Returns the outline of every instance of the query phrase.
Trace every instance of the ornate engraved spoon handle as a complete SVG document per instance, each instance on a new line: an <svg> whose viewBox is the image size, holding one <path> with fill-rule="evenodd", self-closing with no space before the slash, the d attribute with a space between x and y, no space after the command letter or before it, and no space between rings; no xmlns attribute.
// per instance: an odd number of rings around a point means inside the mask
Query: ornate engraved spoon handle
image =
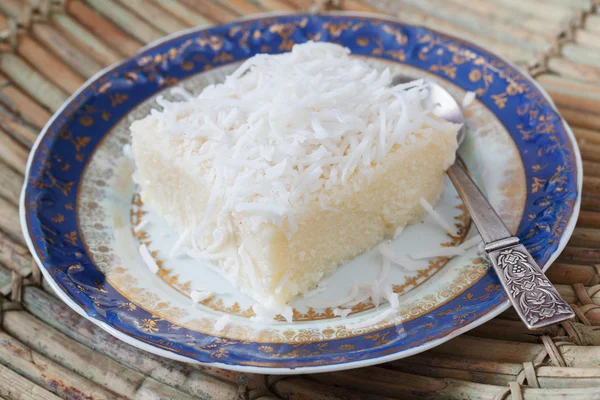
<svg viewBox="0 0 600 400"><path fill-rule="evenodd" d="M470 214L485 244L485 250L489 257L491 263L498 276L503 287L521 319L530 330L573 318L574 314L571 308L562 298L523 245L519 243L519 239L511 234L495 211L469 176L462 165L462 161L458 156L455 162L447 172Z"/></svg>

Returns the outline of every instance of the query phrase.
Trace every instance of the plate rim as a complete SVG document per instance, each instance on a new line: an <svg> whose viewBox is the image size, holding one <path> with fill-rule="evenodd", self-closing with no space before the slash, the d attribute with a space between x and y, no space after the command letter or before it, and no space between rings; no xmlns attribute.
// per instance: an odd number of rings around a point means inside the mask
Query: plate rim
<svg viewBox="0 0 600 400"><path fill-rule="evenodd" d="M133 55L102 69L92 76L57 109L41 130L29 153L19 204L19 217L22 231L27 247L46 280L57 296L73 310L113 336L135 347L157 355L178 361L221 368L234 371L252 373L293 375L297 374L331 372L370 366L392 361L411 356L438 346L489 321L510 307L510 302L506 300L476 320L441 337L411 348L386 355L362 360L316 366L290 367L265 367L229 364L218 362L202 362L146 343L114 328L114 327L89 315L64 292L45 268L35 249L27 222L25 201L31 169L37 149L49 128L79 94L100 77L108 72L125 64L138 55L152 48L184 35L201 32L224 24L194 27L167 35L142 47ZM273 12L254 14L237 19L233 22L250 21L273 17L312 15L373 18L429 30L477 48L504 62L521 74L523 78L536 88L557 114L573 149L573 157L577 171L576 178L577 196L573 205L571 216L566 226L556 249L549 258L543 268L545 272L563 251L573 232L579 216L583 181L583 168L581 154L572 130L564 118L559 112L554 102L542 86L523 69L507 59L472 42L438 30L420 25L413 25L400 19L389 15L368 12L330 11L316 14L287 12Z"/></svg>

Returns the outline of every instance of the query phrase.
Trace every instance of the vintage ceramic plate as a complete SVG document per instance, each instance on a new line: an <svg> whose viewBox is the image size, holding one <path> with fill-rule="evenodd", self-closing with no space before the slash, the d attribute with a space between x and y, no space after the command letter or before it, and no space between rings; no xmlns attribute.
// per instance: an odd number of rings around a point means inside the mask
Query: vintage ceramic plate
<svg viewBox="0 0 600 400"><path fill-rule="evenodd" d="M32 152L21 205L23 229L30 248L51 286L73 309L116 336L136 347L178 360L207 363L230 369L279 374L338 370L374 364L411 355L437 345L494 317L509 306L495 275L474 248L460 258L422 261L420 271L408 272L395 267L390 275L396 292L401 293L399 310L381 322L360 328L347 325L359 323L390 307L385 303L376 308L369 297L354 305L352 314L344 319L334 316L331 309L311 309L302 298L294 302L294 321L266 325L252 321L251 302L206 266L189 259L171 259L166 256L177 235L141 201L132 180L133 166L121 151L128 140L128 125L154 108L156 95L179 83L193 92L220 80L245 58L260 52L278 53L289 50L294 43L316 40L341 43L379 68L432 77L461 99L468 90L477 92L477 99L465 109L470 133L460 151L473 175L510 228L516 232L541 265L547 266L562 250L573 229L578 212L582 165L574 138L545 93L512 64L469 43L424 28L409 26L374 16L351 14L331 14L324 16L268 16L176 35L150 46L132 58L95 76L65 104L46 126ZM461 237L449 238L429 218L409 228L394 244L397 251L410 252L459 243L475 232L453 188L448 184L438 208L448 221L455 221ZM345 264L329 281L329 290L318 296L331 297L345 293L357 278L366 283L377 278L381 261L373 251ZM187 294L194 287L209 287L221 293L194 307ZM161 268L154 276L138 256L139 243L146 243ZM214 322L225 313L232 316L224 331L215 331ZM145 219L151 221L138 231L133 228Z"/></svg>

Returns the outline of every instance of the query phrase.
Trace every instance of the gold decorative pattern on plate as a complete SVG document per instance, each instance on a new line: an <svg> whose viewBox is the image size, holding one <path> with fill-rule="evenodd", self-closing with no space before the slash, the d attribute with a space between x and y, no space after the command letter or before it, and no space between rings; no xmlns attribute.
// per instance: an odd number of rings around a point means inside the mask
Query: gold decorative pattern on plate
<svg viewBox="0 0 600 400"><path fill-rule="evenodd" d="M206 312L193 307L189 301L183 302L155 284L150 284L147 271L141 274L140 266L131 264L127 257L137 254L137 240L152 246L152 241L142 229L137 237L133 235L131 225L140 219L145 211L137 205L132 209L131 200L134 193L128 165L123 163L122 146L129 142L128 127L132 120L145 116L157 104L151 98L134 109L111 130L87 162L80 184L77 207L81 237L73 238L84 244L90 257L98 269L104 273L108 282L128 300L120 305L123 309L144 308L154 315L154 320L168 321L166 331L176 331L182 327L221 337L225 340L255 340L274 343L306 343L361 335L391 326L426 313L457 296L466 293L468 288L486 273L487 265L480 260L460 267L460 271L440 289L432 289L401 308L394 316L372 327L347 331L339 318L332 318L332 310L319 310L295 311L294 319L303 323L262 325L260 329L249 322L250 310L219 298L211 298L206 300ZM502 199L501 204L494 204L513 232L520 220L526 193L524 175L514 144L503 127L483 105L476 101L466 110L467 122L474 133L475 144L487 137L495 143L504 143L507 157L517 157L510 160L514 170L506 170L494 196ZM200 74L183 82L186 88L196 92L206 85L219 81L236 66L230 65ZM177 271L166 268L159 255L154 253L161 270L159 277L171 287L188 296L189 284L177 276ZM446 260L437 259L416 277L395 285L394 290L399 293L419 285L436 271L441 269ZM213 325L221 313L229 313L233 316L226 330L216 332ZM355 306L352 313L369 312L374 306L368 301ZM136 321L140 329L156 329L160 325L145 321ZM465 92L446 83L447 88L460 98ZM458 224L466 225L468 217L463 210ZM375 65L392 65L392 62L370 59ZM392 74L409 67L393 64ZM476 169L471 171L482 182L482 171ZM117 248L118 241L127 242L129 247ZM130 193L127 198L118 197L114 193ZM446 245L456 244L451 240Z"/></svg>

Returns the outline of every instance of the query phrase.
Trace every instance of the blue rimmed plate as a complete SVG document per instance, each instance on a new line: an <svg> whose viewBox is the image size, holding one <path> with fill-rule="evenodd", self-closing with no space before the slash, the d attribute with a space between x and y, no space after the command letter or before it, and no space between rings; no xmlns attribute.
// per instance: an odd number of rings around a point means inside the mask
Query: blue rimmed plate
<svg viewBox="0 0 600 400"><path fill-rule="evenodd" d="M410 26L377 16L341 13L318 16L306 15L266 16L208 29L185 32L150 46L132 58L97 74L75 93L45 127L31 153L20 209L25 238L43 273L57 294L79 313L129 344L171 358L245 371L276 374L327 371L364 366L409 356L440 344L496 316L509 305L495 275L474 248L461 257L423 260L418 271L393 270L390 276L402 304L381 321L360 325L388 307L385 303L377 307L368 297L355 304L348 318L336 317L331 309L312 309L301 298L293 302L295 321L264 324L252 321L251 300L240 294L208 267L188 259L171 259L166 256L176 237L161 218L145 207L132 181L133 164L123 154L123 146L129 142L128 129L131 122L146 115L156 105L155 96L170 86L180 84L195 93L220 80L246 58L260 52L277 53L290 50L291 45L309 40L338 42L378 68L431 77L460 98L468 91L477 92L477 99L465 108L469 134L460 151L470 171L512 231L516 232L540 265L547 268L565 246L577 218L582 177L580 157L573 136L544 91L512 64L471 44L425 28ZM460 235L456 239L445 235L429 218L407 229L393 244L397 251L424 250L460 243L473 234L469 219L452 186L448 184L438 208L447 220L454 220ZM377 278L380 263L375 253L369 252L341 267L330 280L326 298L344 293L356 279L367 282ZM149 247L160 268L156 276L149 271L137 253L140 242ZM208 286L219 293L194 306L188 296L191 288ZM224 330L215 331L214 322L226 313L231 320Z"/></svg>

